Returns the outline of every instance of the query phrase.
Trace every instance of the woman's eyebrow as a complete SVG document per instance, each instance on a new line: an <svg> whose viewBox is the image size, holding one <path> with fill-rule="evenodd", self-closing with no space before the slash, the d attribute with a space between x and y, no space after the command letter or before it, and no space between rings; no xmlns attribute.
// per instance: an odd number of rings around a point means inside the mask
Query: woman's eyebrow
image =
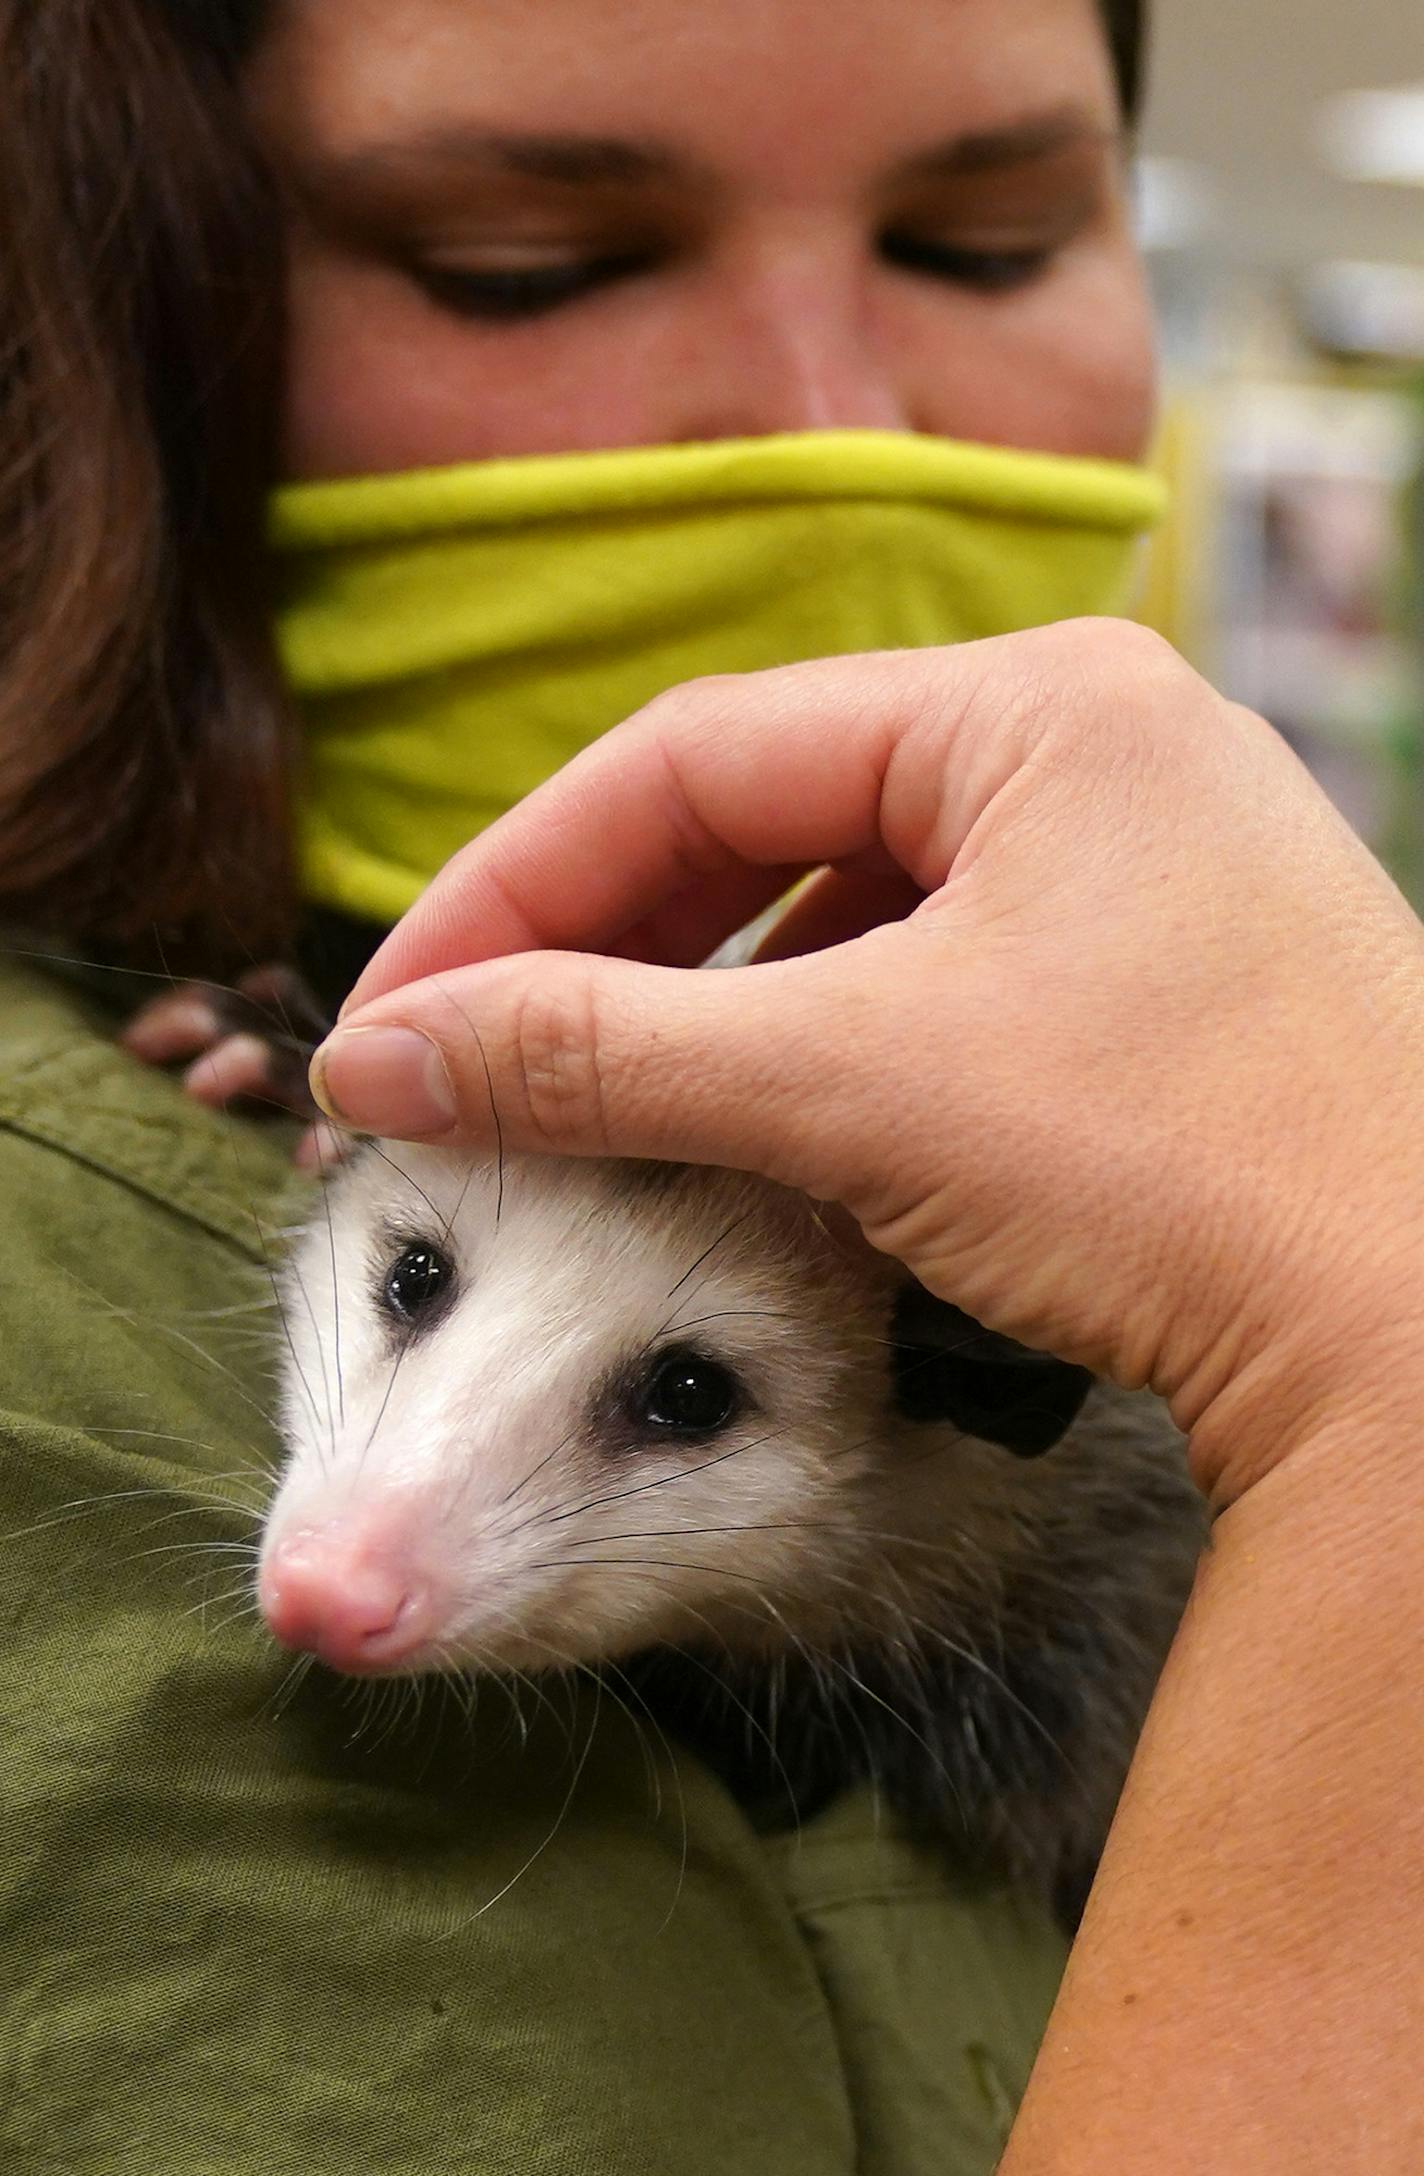
<svg viewBox="0 0 1424 2176"><path fill-rule="evenodd" d="M700 173L700 166L664 145L653 141L575 134L506 132L457 127L415 133L321 155L307 167L306 181L326 191L347 184L375 189L403 187L439 179L522 178L571 187L630 186Z"/></svg>
<svg viewBox="0 0 1424 2176"><path fill-rule="evenodd" d="M308 203L340 218L362 205L366 217L398 216L402 206L419 202L430 189L524 180L564 189L621 190L692 183L713 187L717 177L701 160L660 140L558 132L529 132L489 129L474 124L447 126L318 152L299 163L291 179ZM899 182L962 178L1020 167L1081 146L1117 147L1123 136L1085 106L1065 105L1017 118L1002 125L958 134L897 165L893 178Z"/></svg>
<svg viewBox="0 0 1424 2176"><path fill-rule="evenodd" d="M1117 148L1123 143L1122 131L1105 125L1101 117L1081 106L1067 105L1018 119L1003 126L957 135L904 163L898 172L907 179L966 177L1033 162L1082 145Z"/></svg>

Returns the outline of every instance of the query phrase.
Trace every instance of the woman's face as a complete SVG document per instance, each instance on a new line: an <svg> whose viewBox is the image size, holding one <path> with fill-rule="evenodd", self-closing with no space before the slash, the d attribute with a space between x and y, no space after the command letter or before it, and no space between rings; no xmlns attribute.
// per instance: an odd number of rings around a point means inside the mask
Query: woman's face
<svg viewBox="0 0 1424 2176"><path fill-rule="evenodd" d="M1120 118L1095 0L584 0L280 0L249 77L257 128L290 193L292 254L287 468L304 476L398 469L471 458L851 426L903 429L1067 453L1135 458L1151 426L1153 362L1148 312L1126 212Z"/></svg>

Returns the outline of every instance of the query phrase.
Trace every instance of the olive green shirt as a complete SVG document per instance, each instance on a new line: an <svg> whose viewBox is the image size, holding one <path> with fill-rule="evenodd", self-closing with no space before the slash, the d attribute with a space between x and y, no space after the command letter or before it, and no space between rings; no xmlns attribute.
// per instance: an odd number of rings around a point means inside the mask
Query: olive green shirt
<svg viewBox="0 0 1424 2176"><path fill-rule="evenodd" d="M268 1276L283 1226L303 1209L284 1127L209 1115L114 1048L97 1002L63 979L5 965L0 977L0 2167L12 2176L779 2176L983 2176L996 2162L1062 1967L1062 1941L1045 1923L884 1830L869 1799L849 1798L794 1836L764 1836L715 1779L607 1693L553 1686L521 1713L499 1685L481 1686L473 1713L453 1690L427 1689L418 1714L394 1715L392 1695L295 1668L267 1639L251 1605L252 1540L276 1445L269 1414L278 1337Z"/></svg>

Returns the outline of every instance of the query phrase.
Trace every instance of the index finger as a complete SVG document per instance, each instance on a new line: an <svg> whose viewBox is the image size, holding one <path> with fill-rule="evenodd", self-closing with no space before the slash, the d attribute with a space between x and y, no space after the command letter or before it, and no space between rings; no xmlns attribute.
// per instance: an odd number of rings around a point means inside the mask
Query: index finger
<svg viewBox="0 0 1424 2176"><path fill-rule="evenodd" d="M910 866L905 841L885 838L882 814L887 775L898 747L932 706L942 748L957 713L982 684L988 642L950 651L884 653L698 681L666 694L587 750L451 860L378 951L347 1001L343 1016L395 987L464 964L528 950L618 951L634 930L647 930L677 901L680 926L694 922L707 950L780 895L796 872L889 849L925 890L945 874Z"/></svg>

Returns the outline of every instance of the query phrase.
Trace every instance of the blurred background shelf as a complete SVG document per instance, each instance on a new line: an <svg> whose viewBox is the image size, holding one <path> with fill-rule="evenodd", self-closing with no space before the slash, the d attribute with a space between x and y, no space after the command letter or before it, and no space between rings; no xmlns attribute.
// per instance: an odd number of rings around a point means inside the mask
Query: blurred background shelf
<svg viewBox="0 0 1424 2176"><path fill-rule="evenodd" d="M1142 612L1222 687L1272 718L1420 905L1424 907L1424 8L1397 0L1359 0L1348 10L1317 0L1158 0L1154 84L1137 176L1137 211L1161 318L1167 385L1159 457L1174 486L1174 514L1152 551Z"/></svg>

